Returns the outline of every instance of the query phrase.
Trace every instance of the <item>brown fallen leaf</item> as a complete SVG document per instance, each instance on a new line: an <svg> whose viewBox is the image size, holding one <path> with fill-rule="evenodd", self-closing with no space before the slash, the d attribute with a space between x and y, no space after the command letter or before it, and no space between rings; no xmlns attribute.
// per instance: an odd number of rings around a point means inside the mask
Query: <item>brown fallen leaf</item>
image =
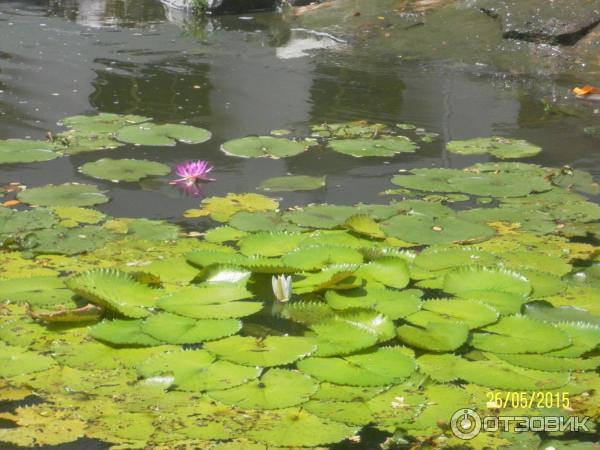
<svg viewBox="0 0 600 450"><path fill-rule="evenodd" d="M34 312L29 304L26 304L26 313L32 318L46 322L53 322L66 323L81 322L96 321L100 318L104 311L101 307L92 304L88 304L82 307L74 309L67 309L60 307L54 311Z"/></svg>

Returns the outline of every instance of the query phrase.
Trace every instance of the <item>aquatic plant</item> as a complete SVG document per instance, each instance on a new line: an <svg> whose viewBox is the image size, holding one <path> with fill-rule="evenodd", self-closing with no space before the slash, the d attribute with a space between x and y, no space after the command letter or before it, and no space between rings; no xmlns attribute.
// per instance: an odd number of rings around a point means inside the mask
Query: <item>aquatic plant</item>
<svg viewBox="0 0 600 450"><path fill-rule="evenodd" d="M185 233L177 224L146 219L115 218L85 207L108 201L108 197L94 186L71 183L30 188L18 193L20 211L0 206L0 400L29 403L1 414L11 426L0 429L0 441L22 446L57 445L83 438L100 440L118 448L212 448L221 449L318 448L366 436L365 427L378 432L376 446L387 437L402 436L412 446L490 448L567 444L566 435L540 436L503 433L483 433L467 443L452 435L447 424L455 410L471 406L486 416L498 411L485 394L490 390L504 396L512 391L564 393L570 404L552 404L552 413L564 417L597 415L597 349L600 344L600 206L587 198L600 190L592 175L569 168L547 168L532 164L493 162L457 169L416 169L393 176L391 182L401 187L386 203L348 205L314 204L280 210L280 200L256 193L234 193L204 199L185 216L215 222L203 233ZM416 133L416 128L362 123L331 125L314 130L324 150L332 141L397 139L399 131ZM98 126L111 139L124 127L146 125L150 120L108 115L89 120L82 117L66 121L79 134ZM178 174L183 184L208 179L208 164L195 163ZM276 189L321 185L321 179L282 179L264 183ZM251 147L256 156L275 156L275 143L267 141L267 152ZM286 139L284 150L304 151L305 144ZM454 210L451 195L473 201ZM519 404L506 407L506 414L522 414ZM532 406L531 415L547 414L550 409ZM140 131L144 139L157 131L164 139L164 129ZM115 164L115 172L128 171L126 164ZM594 429L582 438L593 439Z"/></svg>
<svg viewBox="0 0 600 450"><path fill-rule="evenodd" d="M280 275L278 276L272 276L272 286L275 297L279 302L287 302L290 300L292 293L292 280L291 276Z"/></svg>

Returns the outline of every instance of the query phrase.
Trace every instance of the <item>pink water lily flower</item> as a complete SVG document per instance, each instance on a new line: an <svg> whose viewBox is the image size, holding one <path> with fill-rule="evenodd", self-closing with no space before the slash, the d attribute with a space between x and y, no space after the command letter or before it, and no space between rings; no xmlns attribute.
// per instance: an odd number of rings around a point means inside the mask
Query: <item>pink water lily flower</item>
<svg viewBox="0 0 600 450"><path fill-rule="evenodd" d="M215 179L208 176L208 173L212 171L213 167L207 161L201 160L196 161L187 161L183 163L177 164L175 171L180 178L173 180L172 183L185 182L192 184L193 183L197 183L201 181L215 181Z"/></svg>
<svg viewBox="0 0 600 450"><path fill-rule="evenodd" d="M201 182L210 182L216 180L207 175L213 170L213 166L206 161L202 160L197 161L187 161L176 165L175 173L179 178L170 181L170 184L177 185L185 194L197 196L202 194Z"/></svg>

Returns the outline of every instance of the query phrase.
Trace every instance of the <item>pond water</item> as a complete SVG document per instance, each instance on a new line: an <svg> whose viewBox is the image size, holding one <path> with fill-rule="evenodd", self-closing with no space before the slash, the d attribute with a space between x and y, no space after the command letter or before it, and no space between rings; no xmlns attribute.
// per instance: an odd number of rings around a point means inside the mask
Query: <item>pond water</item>
<svg viewBox="0 0 600 450"><path fill-rule="evenodd" d="M192 125L212 132L210 140L166 146L132 145L79 153L42 162L0 164L0 201L15 198L15 185L26 185L14 210L0 209L0 449L46 445L63 449L130 448L249 450L318 448L374 450L386 440L386 449L459 446L464 442L448 433L450 413L468 405L495 413L494 392L551 393L558 395L534 414L597 415L600 273L600 194L599 103L576 98L570 91L595 75L580 66L523 70L510 67L508 54L491 51L478 62L466 44L434 58L425 49L402 49L366 34L305 29L301 20L280 12L196 18L165 7L159 0L0 0L0 158L6 139L56 140L65 117L103 113L147 116L155 123ZM360 121L386 126L353 125L346 128L375 152L387 142L404 148L389 157L354 157L332 149L341 137L328 128L317 144L288 158L238 158L222 152L222 143L252 135L268 136L273 130L289 130L301 146L318 125ZM173 167L185 160L207 160L217 181L202 184L202 196L187 195L169 183L170 175L119 183L85 176L79 167L102 158L146 159ZM589 448L592 433L548 435L499 433L479 436L471 448ZM313 190L272 192L257 189L266 179L289 175L326 176L326 185ZM94 205L80 201L90 194L54 193L33 188L71 182L94 184L108 196ZM503 152L519 151L527 164L500 161ZM184 232L164 222L126 221L122 217L158 219L183 225ZM451 142L491 136L502 138L470 144ZM397 134L407 134L419 145L416 151ZM293 206L330 203L301 210ZM91 206L102 213L67 206ZM281 273L293 275L293 289Z"/></svg>
<svg viewBox="0 0 600 450"><path fill-rule="evenodd" d="M301 51L311 35L290 29L295 25L276 13L211 18L197 22L163 7L157 0L131 1L2 2L0 12L0 138L44 138L47 131L62 130L55 124L64 117L98 111L146 115L160 122L184 122L209 129L214 137L205 144L170 148L127 148L118 150L118 157L146 158L172 165L184 159L208 159L215 167L216 182L205 188L206 195L253 191L265 178L287 174L328 175L327 187L316 192L286 194L285 205L315 202L349 203L378 200L378 193L390 187L388 179L400 169L415 167L463 167L488 158L451 155L443 149L445 141L492 135L520 136L544 148L544 152L529 161L552 167L567 164L600 175L600 156L597 139L582 131L596 120L594 103L584 104L570 95L567 89L578 83L577 75L517 76L480 65L465 65L444 61L407 61L383 48L369 48L367 44L335 44L335 48ZM330 152L314 150L287 160L244 160L227 157L218 150L223 141L252 134L266 134L275 129L307 130L311 124L362 119L389 124L408 122L440 134L441 139L412 154L387 159L356 159ZM167 185L147 191L134 184L120 186L99 182L101 188L110 189L111 202L99 208L112 215L177 219L183 210L198 204L197 199L181 196ZM115 152L93 152L43 163L2 167L2 182L16 181L32 186L69 181L90 181L76 170L83 163L103 157L117 157ZM545 111L543 101L558 105L563 109Z"/></svg>

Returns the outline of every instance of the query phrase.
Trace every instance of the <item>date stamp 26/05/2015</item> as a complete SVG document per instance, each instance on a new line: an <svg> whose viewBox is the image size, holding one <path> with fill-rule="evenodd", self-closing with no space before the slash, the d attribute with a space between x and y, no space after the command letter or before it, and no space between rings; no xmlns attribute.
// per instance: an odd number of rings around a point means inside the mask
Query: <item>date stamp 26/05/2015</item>
<svg viewBox="0 0 600 450"><path fill-rule="evenodd" d="M525 408L529 409L546 408L563 408L568 409L570 406L569 392L535 391L491 391L486 393L487 402L486 407L491 408L505 409L508 408Z"/></svg>

